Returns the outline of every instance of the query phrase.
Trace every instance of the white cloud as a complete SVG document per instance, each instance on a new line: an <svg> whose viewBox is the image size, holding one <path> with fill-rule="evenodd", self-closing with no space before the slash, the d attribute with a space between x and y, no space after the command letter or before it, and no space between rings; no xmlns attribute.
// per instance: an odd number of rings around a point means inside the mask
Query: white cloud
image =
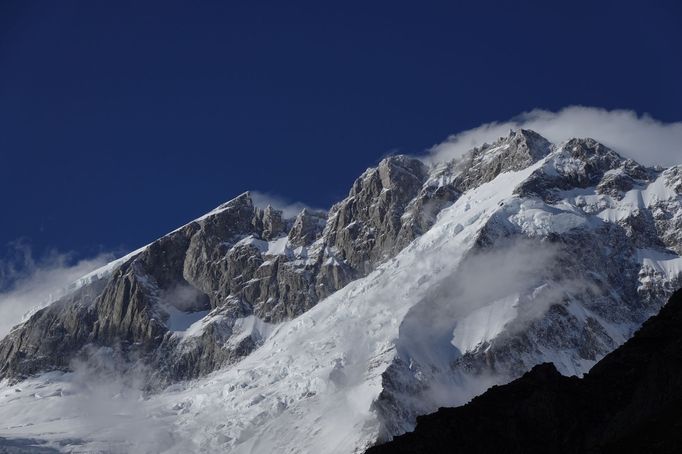
<svg viewBox="0 0 682 454"><path fill-rule="evenodd" d="M559 249L553 244L520 238L518 239L502 240L492 248L472 253L464 260L450 278L445 280L426 297L423 302L413 307L401 326L399 349L403 348L411 353L407 356L425 358L433 362L447 363L455 359L462 353L450 347L454 326L457 320L463 320L476 311L489 305L514 295L520 295L533 290L549 280L547 274L559 256ZM525 309L532 310L532 314L518 314L518 316L528 315L528 319L540 318L552 302L541 304L537 300L534 305ZM447 345L449 350L438 349L437 345ZM482 333L477 342L485 340ZM437 357L443 354L447 355L445 359ZM423 326L429 326L429 330L424 331ZM485 327L493 322L489 319Z"/></svg>
<svg viewBox="0 0 682 454"><path fill-rule="evenodd" d="M270 205L274 208L283 212L283 218L292 218L298 215L304 208L313 211L327 211L325 210L311 207L301 202L291 202L279 196L267 193L256 191L249 191L254 205L260 208L264 208Z"/></svg>
<svg viewBox="0 0 682 454"><path fill-rule="evenodd" d="M16 427L30 427L30 438L15 430L4 431L8 441L25 449L15 452L63 452L67 445L71 452L106 452L140 454L176 452L196 452L197 448L191 439L181 439L167 417L182 409L155 405L149 398L149 377L154 372L138 362L131 362L117 349L103 347L97 348L90 346L82 357L71 362L70 372L53 371L38 377L33 377L13 385L6 381L0 382L0 420L16 423ZM3 440L0 436L0 452L4 452Z"/></svg>
<svg viewBox="0 0 682 454"><path fill-rule="evenodd" d="M552 142L557 144L569 139L590 137L615 150L625 157L633 159L642 164L669 166L682 163L682 122L665 123L657 120L648 115L640 115L630 110L607 110L599 108L578 106L570 106L556 112L538 109L527 112L507 121L487 123L473 129L461 132L450 137L444 142L433 147L426 161L437 162L458 157L473 147L492 142L500 137L508 135L510 129L517 129L521 128L534 130Z"/></svg>
<svg viewBox="0 0 682 454"><path fill-rule="evenodd" d="M64 294L67 286L82 276L104 265L113 259L112 254L101 254L92 258L74 261L72 254L52 252L42 259L38 260L33 258L30 246L22 242L11 244L12 254L0 262L0 338L4 337L13 327L37 310L48 305Z"/></svg>
<svg viewBox="0 0 682 454"><path fill-rule="evenodd" d="M460 369L452 369L452 365L461 355L497 338L517 333L524 330L534 321L543 317L551 305L561 303L569 296L580 296L591 290L593 295L601 293L590 281L579 277L563 277L561 270L566 252L557 244L520 237L499 239L493 246L471 251L448 278L432 288L422 301L412 307L401 323L397 348L405 364L410 364L410 369L424 372L430 381L416 399L416 408L423 413L434 411L441 406L455 406L462 405L494 384L504 383L514 378L503 367L480 371L481 375L468 375Z"/></svg>

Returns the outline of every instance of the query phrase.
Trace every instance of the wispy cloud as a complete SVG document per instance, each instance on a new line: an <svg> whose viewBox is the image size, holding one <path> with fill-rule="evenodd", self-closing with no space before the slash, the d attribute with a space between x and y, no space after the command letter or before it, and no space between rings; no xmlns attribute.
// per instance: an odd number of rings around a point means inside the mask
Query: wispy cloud
<svg viewBox="0 0 682 454"><path fill-rule="evenodd" d="M67 286L83 275L102 266L113 259L113 254L105 253L87 259L75 260L73 254L54 251L39 259L34 258L29 244L19 241L10 244L10 251L0 262L0 338L4 337L15 325L21 322L29 315L39 309L46 306L64 294Z"/></svg>
<svg viewBox="0 0 682 454"><path fill-rule="evenodd" d="M560 304L570 295L583 295L589 290L599 293L591 282L581 277L562 277L562 258L567 252L557 244L518 237L499 240L493 247L472 251L461 263L451 276L432 288L422 301L412 307L401 323L397 347L404 364L409 364L410 370L418 371L418 380L429 380L427 385L415 400L405 405L415 405L416 413L428 413L440 407L461 405L494 384L504 383L513 378L502 368L483 370L471 375L451 367L463 355L501 336L513 335L526 329L533 322L543 317L553 304Z"/></svg>
<svg viewBox="0 0 682 454"><path fill-rule="evenodd" d="M623 155L645 165L657 165L668 166L682 163L682 121L668 123L657 120L648 115L639 115L631 110L608 110L594 107L570 106L556 112L538 109L523 113L507 121L493 122L451 136L444 142L433 147L426 159L433 162L448 160L461 155L472 148L486 142L490 143L502 136L506 136L510 129L526 128L536 131L555 144L576 137L582 138L589 137L599 141Z"/></svg>
<svg viewBox="0 0 682 454"><path fill-rule="evenodd" d="M313 208L301 202L292 202L280 196L257 191L250 191L251 197L255 206L260 208L264 208L270 205L274 208L283 212L283 217L288 218L293 218L304 209L315 211L326 211L325 209Z"/></svg>
<svg viewBox="0 0 682 454"><path fill-rule="evenodd" d="M452 276L437 287L433 288L429 295L419 304L414 306L401 325L399 348L408 351L411 357L431 358L429 361L446 363L457 358L462 352L457 351L451 343L456 324L478 310L511 296L523 294L539 286L548 279L547 274L559 255L558 248L548 243L519 238L500 241L494 248L481 250L471 254L465 259ZM550 304L536 304L523 308L533 313L516 315L531 319L542 316ZM429 326L429 330L424 331L423 326ZM448 351L443 351L442 345L447 347ZM443 353L447 358L440 358Z"/></svg>
<svg viewBox="0 0 682 454"><path fill-rule="evenodd" d="M0 419L11 422L17 427L30 427L30 437L17 438L18 432L7 431L2 435L9 435L10 441L26 448L17 452L44 452L30 449L34 446L44 447L45 452L52 452L48 448L56 448L53 452L62 452L67 444L71 452L107 452L139 454L178 452L197 452L198 448L192 439L178 437L176 428L168 418L175 411L181 411L184 407L169 409L161 402L150 400L148 384L151 371L140 362L133 361L116 348L89 346L83 355L71 362L69 372L52 371L38 377L30 378L16 385L9 385L7 381L0 383ZM0 437L0 452L4 452L2 441Z"/></svg>

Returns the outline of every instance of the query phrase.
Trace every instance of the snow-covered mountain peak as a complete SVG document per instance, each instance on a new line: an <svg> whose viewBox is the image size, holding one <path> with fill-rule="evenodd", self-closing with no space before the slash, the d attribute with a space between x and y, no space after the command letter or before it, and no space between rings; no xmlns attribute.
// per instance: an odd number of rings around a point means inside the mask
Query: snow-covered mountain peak
<svg viewBox="0 0 682 454"><path fill-rule="evenodd" d="M553 145L534 131L520 129L515 131L511 130L507 137L501 137L492 144L484 144L480 147L474 148L460 157L455 158L448 162L436 164L431 173L429 184L439 186L446 185L452 185L457 191L462 192L489 181L496 177L499 173L523 169L545 157L552 151Z"/></svg>
<svg viewBox="0 0 682 454"><path fill-rule="evenodd" d="M0 343L0 374L16 381L51 370L70 371L74 360L93 347L113 352L146 371L143 382L157 391L136 404L127 422L162 421L152 439L167 452L358 452L376 441L413 428L415 417L444 405L463 403L492 384L516 377L539 362L552 361L564 374L582 374L606 353L625 341L642 321L657 310L675 286L682 284L682 167L660 170L644 168L591 139L574 139L555 146L533 131L519 130L450 162L429 166L410 156L390 156L355 180L347 196L326 213L304 210L291 220L272 207L256 206L247 192L116 263L68 297L39 312ZM88 394L70 386L73 372L55 373L48 379L30 378L22 387L45 387L54 405L43 416L34 401L0 392L0 417L25 428L24 436L74 440L85 451L104 445L128 450L143 441L117 439L110 420L105 432L92 425L77 433L67 432L54 415L59 402L77 407ZM177 444L158 442L170 433ZM77 412L72 417L79 422L88 416Z"/></svg>

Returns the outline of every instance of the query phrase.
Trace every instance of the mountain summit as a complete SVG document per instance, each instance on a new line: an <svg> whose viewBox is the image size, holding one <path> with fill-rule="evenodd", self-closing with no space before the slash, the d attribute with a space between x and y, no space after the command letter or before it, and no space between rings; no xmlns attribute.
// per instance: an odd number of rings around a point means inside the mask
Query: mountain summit
<svg viewBox="0 0 682 454"><path fill-rule="evenodd" d="M552 362L563 375L583 375L600 359L630 338L645 320L657 312L682 281L682 166L662 170L644 167L591 139L576 139L553 145L533 131L519 130L447 162L430 165L410 156L391 156L363 173L354 183L348 196L325 213L304 210L290 220L274 207L257 207L247 192L131 254L81 279L67 296L42 309L0 341L0 375L5 379L0 398L0 416L23 436L95 451L103 446L146 452L356 452L414 428L416 417L444 406L461 405L493 385L512 381L540 363ZM89 421L85 404L95 391L74 385L84 363L101 371L104 357L116 360L115 374L133 374L143 395L124 420ZM158 421L140 437L120 434L149 421ZM49 401L30 398L30 390Z"/></svg>

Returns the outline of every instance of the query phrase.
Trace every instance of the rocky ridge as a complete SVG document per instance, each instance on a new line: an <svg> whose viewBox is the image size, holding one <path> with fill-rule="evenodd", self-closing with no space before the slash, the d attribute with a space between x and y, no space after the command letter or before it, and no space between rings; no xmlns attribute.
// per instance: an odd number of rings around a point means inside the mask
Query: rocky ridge
<svg viewBox="0 0 682 454"><path fill-rule="evenodd" d="M66 368L86 345L113 347L153 365L162 382L199 376L250 353L262 340L268 327L259 322L246 333L237 321L253 316L267 325L296 317L352 280L366 275L380 263L390 258L433 225L440 210L455 201L467 189L491 180L500 173L523 168L547 153L552 145L534 132L520 130L494 144L474 150L463 159L432 171L420 160L403 155L388 157L356 179L347 198L333 206L328 214L304 209L293 219L283 219L282 212L270 206L257 208L247 192L200 218L163 237L104 272L95 272L84 287L42 310L0 342L0 376L19 378L45 370ZM194 326L189 337L174 329L174 318L194 320L204 317L201 326Z"/></svg>
<svg viewBox="0 0 682 454"><path fill-rule="evenodd" d="M240 331L238 321L251 316L266 324L277 323L297 316L353 279L367 274L375 265L398 251L397 239L405 206L420 188L426 176L426 167L418 160L404 156L384 159L377 168L369 169L354 183L348 198L331 208L330 214L304 209L293 219L283 219L282 212L269 206L262 209L254 206L249 193L245 193L127 257L81 280L82 287L37 313L0 342L0 375L19 378L45 370L67 368L71 360L87 345L116 347L135 357L143 356L162 375L172 380L198 376L245 355L258 345L263 335L256 326L251 332ZM172 327L174 318L205 319L187 336Z"/></svg>

